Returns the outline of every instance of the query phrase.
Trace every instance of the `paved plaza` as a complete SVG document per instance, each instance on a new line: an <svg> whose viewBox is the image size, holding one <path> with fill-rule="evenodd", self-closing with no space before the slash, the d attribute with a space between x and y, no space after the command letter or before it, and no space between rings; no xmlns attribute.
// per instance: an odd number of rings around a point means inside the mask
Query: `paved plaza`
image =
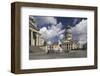
<svg viewBox="0 0 100 76"><path fill-rule="evenodd" d="M35 59L84 58L87 57L87 51L86 50L71 50L69 52L66 52L65 51L60 53L60 52L48 52L48 53L43 52L43 50L40 50L40 49L38 50L38 48L34 48L34 50L37 50L38 52L31 52L29 53L29 58L30 60L35 60ZM42 51L42 52L41 52Z"/></svg>

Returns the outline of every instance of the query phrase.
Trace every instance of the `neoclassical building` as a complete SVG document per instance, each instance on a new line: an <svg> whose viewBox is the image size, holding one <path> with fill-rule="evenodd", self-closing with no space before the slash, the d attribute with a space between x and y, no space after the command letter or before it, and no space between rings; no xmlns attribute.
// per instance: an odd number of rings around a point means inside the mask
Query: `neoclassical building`
<svg viewBox="0 0 100 76"><path fill-rule="evenodd" d="M39 33L39 29L36 27L34 19L33 20L30 16L29 19L30 17L29 22L29 45L32 46L40 46L44 45L44 41L41 37L41 34Z"/></svg>
<svg viewBox="0 0 100 76"><path fill-rule="evenodd" d="M63 41L62 46L63 48L69 50L73 50L78 48L78 42L73 40L71 27L69 26L67 26L66 30L65 37Z"/></svg>

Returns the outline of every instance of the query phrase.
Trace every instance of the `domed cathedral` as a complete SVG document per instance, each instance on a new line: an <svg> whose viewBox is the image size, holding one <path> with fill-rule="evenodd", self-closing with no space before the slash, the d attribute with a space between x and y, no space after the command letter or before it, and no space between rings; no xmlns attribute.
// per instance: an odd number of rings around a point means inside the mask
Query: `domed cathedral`
<svg viewBox="0 0 100 76"><path fill-rule="evenodd" d="M63 49L67 50L65 49L70 50L74 50L78 48L78 44L76 40L75 42L73 39L72 33L72 29L70 28L72 28L69 24L66 28L65 37L63 41L63 45L62 43L63 47Z"/></svg>

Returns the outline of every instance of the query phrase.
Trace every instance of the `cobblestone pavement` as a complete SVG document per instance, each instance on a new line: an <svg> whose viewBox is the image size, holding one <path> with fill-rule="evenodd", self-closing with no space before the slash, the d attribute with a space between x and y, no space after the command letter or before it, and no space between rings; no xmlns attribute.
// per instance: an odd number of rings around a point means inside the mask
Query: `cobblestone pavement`
<svg viewBox="0 0 100 76"><path fill-rule="evenodd" d="M58 53L60 52L56 53L54 52L48 53L38 53L38 54L30 52L29 54L29 58L30 60L39 59L53 59L66 58L82 58L87 57L87 51L85 50L69 50L71 51L64 53L66 52Z"/></svg>

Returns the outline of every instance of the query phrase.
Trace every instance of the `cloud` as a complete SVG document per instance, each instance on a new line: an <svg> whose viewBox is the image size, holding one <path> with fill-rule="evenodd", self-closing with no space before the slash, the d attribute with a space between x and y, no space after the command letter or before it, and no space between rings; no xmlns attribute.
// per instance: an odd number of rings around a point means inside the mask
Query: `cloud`
<svg viewBox="0 0 100 76"><path fill-rule="evenodd" d="M57 23L57 22L56 18L52 17L39 16L33 16L34 20L35 19L37 26L41 27L39 26L43 27L45 25L46 26L48 24L52 25L56 25Z"/></svg>
<svg viewBox="0 0 100 76"><path fill-rule="evenodd" d="M64 30L60 29L62 28L62 23L58 23L60 24L52 25L51 26L48 30L46 27L42 27L39 32L40 33L42 38L46 41L47 41L48 44L53 44L51 43L57 42L61 39L64 38L64 34L63 36Z"/></svg>
<svg viewBox="0 0 100 76"><path fill-rule="evenodd" d="M79 43L83 44L87 42L87 20L84 20L84 19L80 22L74 27L72 29L73 38L79 42Z"/></svg>
<svg viewBox="0 0 100 76"><path fill-rule="evenodd" d="M64 38L65 35L64 34L65 31L64 28L65 25L62 25L63 22L64 24L63 20L61 24L60 20L58 24L57 22L57 18L53 17L49 17L45 16L47 17L43 16L31 16L35 21L38 28L39 28L39 32L40 32L42 38L46 41L47 41L48 44L51 44L60 40ZM74 18L76 19L70 19L69 21L70 25L71 23L76 26L71 27L73 28L72 29L73 39L79 41L79 43L85 43L87 40L87 20L85 19L80 19Z"/></svg>

